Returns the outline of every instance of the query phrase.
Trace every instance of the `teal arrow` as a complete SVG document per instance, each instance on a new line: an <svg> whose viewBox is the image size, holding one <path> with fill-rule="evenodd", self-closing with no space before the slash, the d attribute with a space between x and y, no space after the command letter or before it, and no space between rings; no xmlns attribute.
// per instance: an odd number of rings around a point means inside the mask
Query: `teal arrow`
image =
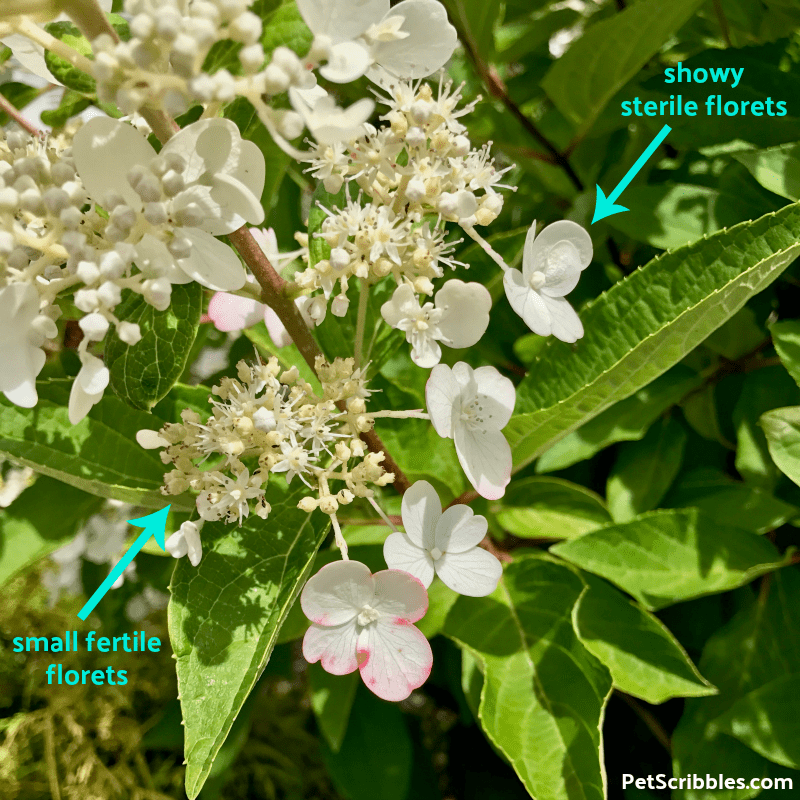
<svg viewBox="0 0 800 800"><path fill-rule="evenodd" d="M79 612L78 617L85 621L87 617L113 585L149 539L152 535L161 549L165 551L165 530L167 518L171 505L167 506L159 511L144 517L133 520L128 520L128 524L144 529L122 558L114 567L106 578Z"/></svg>
<svg viewBox="0 0 800 800"><path fill-rule="evenodd" d="M624 206L614 204L621 194L663 141L671 130L670 125L664 125L659 133L607 198L599 185L596 186L597 192L596 205L592 223L618 213L630 210Z"/></svg>

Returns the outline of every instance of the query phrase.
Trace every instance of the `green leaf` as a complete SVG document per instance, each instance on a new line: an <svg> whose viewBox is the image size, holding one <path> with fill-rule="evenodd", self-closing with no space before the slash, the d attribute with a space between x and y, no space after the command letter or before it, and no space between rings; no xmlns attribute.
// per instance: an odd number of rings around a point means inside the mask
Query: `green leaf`
<svg viewBox="0 0 800 800"><path fill-rule="evenodd" d="M158 311L138 294L129 292L115 312L120 320L138 324L142 334L141 341L131 347L119 339L116 330L106 346L105 360L110 373L110 385L120 398L135 408L149 410L164 397L183 373L198 329L203 303L203 289L198 283L173 285L170 305L165 311Z"/></svg>
<svg viewBox="0 0 800 800"><path fill-rule="evenodd" d="M584 487L559 478L533 477L512 482L496 510L497 520L503 528L516 536L524 538L540 538L569 539L597 529L612 521L602 497Z"/></svg>
<svg viewBox="0 0 800 800"><path fill-rule="evenodd" d="M614 404L636 392L675 364L777 277L800 252L800 206L792 205L752 222L744 223L678 250L664 254L622 280L586 308L581 317L587 333L574 352L572 346L552 340L517 390L518 412L505 429L517 468L523 467L555 441Z"/></svg>
<svg viewBox="0 0 800 800"><path fill-rule="evenodd" d="M311 694L311 705L319 728L331 750L335 753L339 752L342 746L360 678L360 673L356 671L346 675L332 675L325 671L319 663L313 663L308 666L308 677Z"/></svg>
<svg viewBox="0 0 800 800"><path fill-rule="evenodd" d="M576 605L573 614L575 629L581 641L610 671L615 688L654 704L658 704L674 697L693 697L715 694L717 690L702 677L679 643L658 618L625 597L607 583L590 575L584 575L588 587Z"/></svg>
<svg viewBox="0 0 800 800"><path fill-rule="evenodd" d="M78 531L82 522L101 505L102 500L52 478L40 477L35 483L24 491L0 516L0 587L27 566L36 562L72 539Z"/></svg>
<svg viewBox="0 0 800 800"><path fill-rule="evenodd" d="M500 7L500 0L444 0L450 19L470 45L471 49L486 61L492 61L494 53L494 45L493 28L501 16Z"/></svg>
<svg viewBox="0 0 800 800"><path fill-rule="evenodd" d="M775 497L761 488L733 480L722 472L709 468L699 468L683 475L664 501L664 505L671 507L695 507L720 525L737 527L760 535L771 531L798 515L798 508Z"/></svg>
<svg viewBox="0 0 800 800"><path fill-rule="evenodd" d="M791 407L774 410L766 413L760 418L760 424L766 435L770 454L778 468L799 486L800 484L800 407Z"/></svg>
<svg viewBox="0 0 800 800"><path fill-rule="evenodd" d="M800 144L792 143L766 149L741 152L733 154L736 159L747 168L759 184L770 191L781 196L795 201L800 199Z"/></svg>
<svg viewBox="0 0 800 800"><path fill-rule="evenodd" d="M273 2L265 3L263 7L269 12L261 14L264 24L261 41L268 63L273 51L279 46L286 46L302 57L308 52L313 36L298 10L296 4L293 0L284 0L277 8Z"/></svg>
<svg viewBox="0 0 800 800"><path fill-rule="evenodd" d="M66 90L63 95L61 101L56 109L42 111L41 118L44 123L54 128L62 128L73 117L79 114L92 104L92 100L77 92L70 90Z"/></svg>
<svg viewBox="0 0 800 800"><path fill-rule="evenodd" d="M641 441L623 445L607 482L607 497L610 511L616 522L627 522L643 512L654 509L664 496L680 470L686 441L686 430L673 416L656 422Z"/></svg>
<svg viewBox="0 0 800 800"><path fill-rule="evenodd" d="M773 338L773 343L783 365L800 387L800 320L788 320L775 323L769 328Z"/></svg>
<svg viewBox="0 0 800 800"><path fill-rule="evenodd" d="M205 552L197 569L184 558L177 564L170 587L169 624L170 637L177 660L178 683L185 726L186 792L194 800L208 776L215 759L247 697L267 663L280 628L313 566L315 554L328 529L328 518L318 513L308 515L295 507L307 490L304 486L285 487L275 482L267 493L273 506L268 522L252 516L239 528L207 522L202 531Z"/></svg>
<svg viewBox="0 0 800 800"><path fill-rule="evenodd" d="M701 383L702 376L683 365L677 365L666 373L624 400L607 409L575 431L571 432L543 453L536 465L536 471L540 473L560 470L591 457L607 447L621 441L636 441L642 439L652 424L665 412L680 401Z"/></svg>
<svg viewBox="0 0 800 800"><path fill-rule="evenodd" d="M401 710L397 705L383 702L362 685L358 679L356 697L346 735L339 753L334 753L323 747L323 754L328 770L339 793L351 800L404 800L408 797L413 763L413 746Z"/></svg>
<svg viewBox="0 0 800 800"><path fill-rule="evenodd" d="M742 697L724 714L717 719L717 726L720 731L733 736L769 760L789 768L800 770L800 737L798 733L798 720L800 716L800 671L772 681Z"/></svg>
<svg viewBox="0 0 800 800"><path fill-rule="evenodd" d="M604 707L612 686L608 671L577 639L571 620L573 608L584 588L581 579L569 569L544 557L526 554L509 564L495 594L481 598L459 597L447 617L443 633L467 649L483 665L484 679L480 697L479 718L486 735L510 762L532 797L542 800L602 800L605 796L605 776L601 758L601 728Z"/></svg>
<svg viewBox="0 0 800 800"><path fill-rule="evenodd" d="M13 105L16 109L22 109L40 95L40 89L23 83L15 82L9 82L0 85L0 94ZM7 114L0 112L0 125L4 125L9 124L10 118Z"/></svg>
<svg viewBox="0 0 800 800"><path fill-rule="evenodd" d="M703 0L676 0L666 5L658 0L642 0L592 26L550 67L542 82L542 86L552 101L565 117L582 129L588 128L615 94L644 67L663 45L694 13L702 4Z"/></svg>
<svg viewBox="0 0 800 800"><path fill-rule="evenodd" d="M713 522L694 509L664 510L646 514L631 522L607 527L579 538L554 545L549 551L584 569L606 578L636 598L651 611L680 601L728 590L748 583L758 576L777 569L787 563L771 543L762 537L737 528L725 528Z"/></svg>
<svg viewBox="0 0 800 800"><path fill-rule="evenodd" d="M423 618L415 624L418 629L429 639L440 632L445 622L447 615L459 596L456 592L448 587L437 577L428 589L428 595L429 603L428 610Z"/></svg>
<svg viewBox="0 0 800 800"><path fill-rule="evenodd" d="M735 467L745 481L768 491L773 491L781 474L770 457L766 436L759 425L760 416L770 410L800 403L800 391L785 370L778 365L757 370L746 374L741 393L734 409L733 419L736 427L737 443Z"/></svg>
<svg viewBox="0 0 800 800"><path fill-rule="evenodd" d="M751 597L745 607L706 642L699 664L700 672L718 687L719 693L713 697L686 700L685 710L672 739L675 777L684 777L689 774L734 775L748 779L787 774L727 733L739 722L732 710L740 699L780 678L800 672L800 576L796 570L783 570L771 576L757 598ZM714 800L740 800L758 795L759 790L713 791ZM672 794L680 800L707 800L711 795L704 791L682 789ZM768 728L779 723L771 717L762 720ZM746 721L749 711L746 703L741 709Z"/></svg>
<svg viewBox="0 0 800 800"><path fill-rule="evenodd" d="M90 494L152 508L162 508L166 502L159 490L163 480L164 467L156 451L143 450L134 439L140 429L159 429L163 422L149 414L133 410L112 396L105 396L80 423L72 425L68 418L69 383L64 380L38 384L40 403L33 409L20 408L1 398L0 403L0 455ZM195 505L184 498L173 498L172 503L176 510L192 509Z"/></svg>

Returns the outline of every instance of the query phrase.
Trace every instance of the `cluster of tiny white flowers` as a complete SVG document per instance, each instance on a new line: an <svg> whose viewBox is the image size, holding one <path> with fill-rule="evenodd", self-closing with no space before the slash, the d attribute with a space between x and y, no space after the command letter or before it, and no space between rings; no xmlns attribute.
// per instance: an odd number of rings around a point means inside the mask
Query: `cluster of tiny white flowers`
<svg viewBox="0 0 800 800"><path fill-rule="evenodd" d="M322 292L310 311L315 320L324 317L329 298L338 289L331 311L340 317L346 313L348 283L354 277L371 284L391 275L398 285L408 284L417 295L432 295L434 280L443 276L445 267L467 266L452 257L457 242L448 242L446 222L456 222L467 231L493 223L503 208L501 176L510 168L497 169L487 146L474 150L459 118L474 108L474 102L458 108L462 89L441 81L437 92L422 82L395 81L382 101L390 109L382 118L387 124L378 129L365 123L362 134L345 145L318 144L312 152L310 170L332 194L353 181L361 190L340 208L324 209L327 215L317 236L331 247L330 257L311 265L294 280L307 293Z"/></svg>
<svg viewBox="0 0 800 800"><path fill-rule="evenodd" d="M167 423L159 432L141 431L137 439L143 447L162 448L162 460L175 466L165 477L164 494L179 494L189 489L198 492L196 506L202 520L240 522L252 511L266 520L271 508L265 494L270 474L284 473L288 484L297 476L316 496L305 496L297 506L308 513L317 508L330 516L357 497L373 497L373 486L385 486L395 478L381 466L384 455L368 452L360 434L372 429L374 423L365 406L369 393L363 373L355 367L352 359L337 359L330 364L319 358L315 366L323 388L321 397L300 377L296 366L284 371L274 357L264 364L238 363L238 379L226 378L213 389L213 415L206 420L190 409L182 412L182 424ZM335 482L345 485L337 491L330 485ZM208 461L211 468L199 468Z"/></svg>

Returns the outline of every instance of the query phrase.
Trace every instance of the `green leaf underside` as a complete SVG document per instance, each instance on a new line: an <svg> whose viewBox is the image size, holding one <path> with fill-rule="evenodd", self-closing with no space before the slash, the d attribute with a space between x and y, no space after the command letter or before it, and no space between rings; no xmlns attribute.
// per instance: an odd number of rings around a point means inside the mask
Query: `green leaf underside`
<svg viewBox="0 0 800 800"><path fill-rule="evenodd" d="M583 590L583 582L571 570L544 557L524 555L508 566L497 592L486 598L459 597L448 615L442 632L467 649L483 666L484 677L479 714L482 727L492 743L506 755L530 794L537 800L599 800L605 797L605 776L602 760L601 728L605 703L612 686L607 669L577 640L571 620L572 610Z"/></svg>
<svg viewBox="0 0 800 800"><path fill-rule="evenodd" d="M772 324L770 331L773 337L773 343L783 365L800 387L800 320L788 320Z"/></svg>
<svg viewBox="0 0 800 800"><path fill-rule="evenodd" d="M508 488L496 513L497 518L502 527L516 536L524 538L572 538L597 529L610 522L611 518L601 497L584 487L559 478L536 477L513 482Z"/></svg>
<svg viewBox="0 0 800 800"><path fill-rule="evenodd" d="M347 729L351 711L360 679L360 673L356 671L343 676L328 674L318 662L308 666L308 677L311 694L311 703L318 726L328 745L334 753L338 753L341 748Z"/></svg>
<svg viewBox="0 0 800 800"><path fill-rule="evenodd" d="M41 477L0 514L0 586L24 568L44 557L72 539L77 532L82 522L100 506L101 500L53 478Z"/></svg>
<svg viewBox="0 0 800 800"><path fill-rule="evenodd" d="M700 674L678 641L656 617L625 597L606 582L585 573L587 588L575 607L573 618L578 636L586 647L609 668L616 688L653 704L658 704L674 697L713 695L716 691Z"/></svg>
<svg viewBox="0 0 800 800"><path fill-rule="evenodd" d="M203 305L203 289L199 284L193 282L183 285L173 285L170 304L166 310L158 311L137 294L130 292L115 312L120 320L139 324L143 339L131 347L119 339L115 332L106 345L105 360L110 372L110 384L117 395L135 408L149 410L167 394L183 372L196 336Z"/></svg>
<svg viewBox="0 0 800 800"><path fill-rule="evenodd" d="M618 401L629 396L674 365L743 306L745 302L772 282L800 252L800 206L792 205L752 222L747 222L657 258L612 287L581 314L586 333L574 353L570 345L551 340L517 390L518 411L505 430L518 469L530 462L557 440Z"/></svg>
<svg viewBox="0 0 800 800"><path fill-rule="evenodd" d="M702 4L704 0L678 0L665 4L657 0L643 0L592 26L550 68L540 85L565 117L582 128L590 125L617 91L627 83Z"/></svg>
<svg viewBox="0 0 800 800"><path fill-rule="evenodd" d="M607 527L573 540L562 542L550 548L551 552L588 571L606 578L636 598L651 611L683 600L725 591L747 583L759 576L785 565L786 561L768 540L743 530L720 526L694 509L676 511L666 510L646 514L631 522Z"/></svg>
<svg viewBox="0 0 800 800"><path fill-rule="evenodd" d="M79 424L73 425L69 422L67 409L69 381L53 381L39 384L39 404L33 409L20 408L0 398L0 453L15 462L61 481L90 494L152 508L162 508L167 502L159 490L163 480L164 467L157 452L142 449L134 438L140 429L159 429L163 423L150 414L132 409L113 396L106 395ZM177 510L190 510L194 504L183 498L173 498L173 507Z"/></svg>
<svg viewBox="0 0 800 800"><path fill-rule="evenodd" d="M718 688L719 693L713 697L687 700L684 714L673 736L674 775L680 777L690 774L731 774L731 763L736 765L736 775L749 779L780 774L782 769L726 733L733 725L746 724L749 712L746 702L737 712L734 708L740 699L778 679L800 672L800 574L788 569L775 574L757 599L753 598L735 617L708 640L699 663L700 672ZM678 800L742 800L758 795L759 790L718 790L711 793L702 790L683 789L672 792ZM779 730L773 727L773 735Z"/></svg>
<svg viewBox="0 0 800 800"><path fill-rule="evenodd" d="M209 774L215 758L246 699L269 659L281 626L311 570L317 550L328 529L328 518L319 513L308 515L295 507L306 491L304 486L285 487L281 484L270 487L268 495L273 507L267 521L252 516L239 528L211 522L203 526L204 554L197 569L184 558L178 563L170 587L169 623L170 637L177 660L178 683L185 726L186 790L190 798L196 797Z"/></svg>

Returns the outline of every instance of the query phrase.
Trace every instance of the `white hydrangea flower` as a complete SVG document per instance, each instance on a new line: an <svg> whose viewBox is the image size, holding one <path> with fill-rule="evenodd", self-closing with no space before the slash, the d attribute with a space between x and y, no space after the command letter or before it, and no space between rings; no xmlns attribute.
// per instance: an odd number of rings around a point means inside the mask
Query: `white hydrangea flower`
<svg viewBox="0 0 800 800"><path fill-rule="evenodd" d="M432 424L440 436L454 439L457 456L466 475L478 493L488 499L497 499L503 496L511 475L512 460L510 446L501 431L508 422L513 412L516 397L513 383L493 367L485 366L474 370L464 362L458 362L452 368L441 364L434 367L426 385L426 401Z"/></svg>
<svg viewBox="0 0 800 800"><path fill-rule="evenodd" d="M46 356L41 347L45 339L54 337L58 332L53 320L39 314L40 300L38 292L31 284L14 283L0 289L0 390L12 403L25 408L35 407L38 399L34 381L45 364Z"/></svg>
<svg viewBox="0 0 800 800"><path fill-rule="evenodd" d="M102 360L85 352L81 354L82 366L72 385L69 401L68 412L70 422L74 425L81 421L102 398L110 379L110 374Z"/></svg>
<svg viewBox="0 0 800 800"><path fill-rule="evenodd" d="M429 302L421 306L412 286L406 283L399 286L393 294L392 299L381 306L381 314L386 323L405 332L407 341L412 345L411 358L419 367L430 368L439 363L441 356L439 341L452 348L470 347L478 342L488 328L491 296L487 289L479 283L466 283L456 278L445 283L435 296L433 304Z"/></svg>
<svg viewBox="0 0 800 800"><path fill-rule="evenodd" d="M180 131L157 154L144 136L132 126L107 117L97 117L86 123L74 137L73 153L77 170L92 200L102 206L108 205L109 196L116 199L110 219L123 235L138 224L145 230L174 219L176 226L167 242L147 232L136 242L137 264L143 271L168 278L171 283L184 283L194 280L211 289L227 292L241 288L245 281L245 272L236 254L227 246L213 237L234 231L246 223L260 224L265 214L259 201L265 178L265 158L255 144L241 138L238 128L231 121L218 118L193 123Z"/></svg>
<svg viewBox="0 0 800 800"><path fill-rule="evenodd" d="M179 529L169 536L165 543L166 551L173 557L178 559L188 555L189 560L193 567L198 566L202 557L202 546L198 523L187 521L182 524Z"/></svg>
<svg viewBox="0 0 800 800"><path fill-rule="evenodd" d="M504 275L505 292L512 307L534 333L544 336L553 335L560 340L571 343L582 337L584 330L579 317L564 296L574 289L583 270L591 263L593 252L592 241L587 231L573 221L563 220L547 225L537 237L535 221L529 229L524 248L522 272L509 268Z"/></svg>
<svg viewBox="0 0 800 800"><path fill-rule="evenodd" d="M448 61L457 44L457 35L442 5L434 0L403 0L391 9L389 0L297 0L300 13L316 37L318 48L324 42L329 62L320 69L320 75L333 82L348 83L367 73L374 64L377 74L381 72L400 78L421 78L432 74Z"/></svg>
<svg viewBox="0 0 800 800"><path fill-rule="evenodd" d="M364 125L371 115L375 105L373 101L367 98L362 98L346 108L339 107L335 99L320 86L307 90L293 88L289 89L289 97L293 107L318 143L322 145L333 145L349 142L363 134Z"/></svg>
<svg viewBox="0 0 800 800"><path fill-rule="evenodd" d="M406 572L390 569L371 574L369 568L360 562L340 561L325 566L307 582L301 595L301 609L312 622L303 640L303 655L311 664L320 661L323 668L331 674L344 675L359 669L366 686L383 700L397 701L405 699L428 678L432 665L432 651L426 637L412 624L424 616L428 607L427 592L419 580Z"/></svg>
<svg viewBox="0 0 800 800"><path fill-rule="evenodd" d="M389 535L384 544L384 557L389 568L403 570L418 578L427 589L436 574L449 588L463 595L479 597L491 594L495 589L502 574L502 566L496 556L477 546L487 533L488 525L486 518L477 515L466 505L455 505L442 512L441 502L433 486L425 481L417 481L404 493L401 511L405 533L397 531Z"/></svg>

